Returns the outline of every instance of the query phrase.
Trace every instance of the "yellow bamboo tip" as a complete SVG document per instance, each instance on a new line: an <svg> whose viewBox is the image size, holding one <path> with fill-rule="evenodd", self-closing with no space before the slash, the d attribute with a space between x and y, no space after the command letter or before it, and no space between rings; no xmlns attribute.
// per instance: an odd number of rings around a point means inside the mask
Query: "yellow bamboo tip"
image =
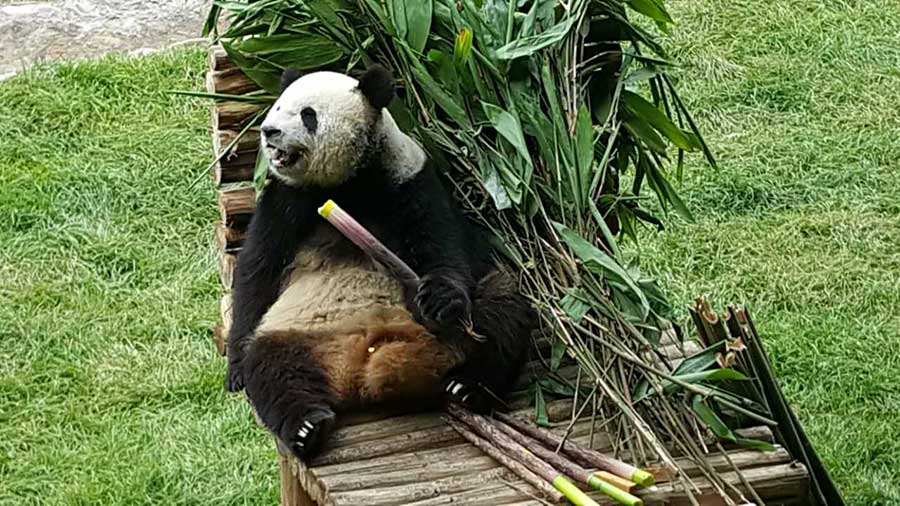
<svg viewBox="0 0 900 506"><path fill-rule="evenodd" d="M600 506L599 504L588 496L573 483L564 476L559 474L552 482L552 485L559 491L575 506Z"/></svg>
<svg viewBox="0 0 900 506"><path fill-rule="evenodd" d="M322 217L327 218L333 210L337 205L333 200L329 199L319 208L318 207L318 212Z"/></svg>
<svg viewBox="0 0 900 506"><path fill-rule="evenodd" d="M649 487L655 485L655 477L650 473L640 469L634 471L631 477L631 481L635 482L643 487Z"/></svg>

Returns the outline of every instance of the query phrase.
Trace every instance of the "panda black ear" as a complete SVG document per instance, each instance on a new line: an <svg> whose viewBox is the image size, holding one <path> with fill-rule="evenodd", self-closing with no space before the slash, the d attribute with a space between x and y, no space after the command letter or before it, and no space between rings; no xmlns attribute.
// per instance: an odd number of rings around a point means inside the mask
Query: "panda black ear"
<svg viewBox="0 0 900 506"><path fill-rule="evenodd" d="M302 76L301 72L295 69L286 69L282 74L280 83L281 87L281 92L283 92L287 89L289 85Z"/></svg>
<svg viewBox="0 0 900 506"><path fill-rule="evenodd" d="M391 72L384 67L376 64L368 68L366 72L360 77L358 87L362 93L373 107L378 110L388 106L393 99L395 94L395 83Z"/></svg>

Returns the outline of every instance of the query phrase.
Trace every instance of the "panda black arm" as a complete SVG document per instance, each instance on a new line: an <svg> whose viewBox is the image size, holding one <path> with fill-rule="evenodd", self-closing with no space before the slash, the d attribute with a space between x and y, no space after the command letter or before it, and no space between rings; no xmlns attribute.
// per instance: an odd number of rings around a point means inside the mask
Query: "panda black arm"
<svg viewBox="0 0 900 506"><path fill-rule="evenodd" d="M307 191L293 188L273 179L264 191L248 228L247 237L237 259L233 292L233 319L228 336L228 373L225 385L229 391L240 391L243 387L241 365L245 352L245 345L263 316L277 298L285 269L293 259L305 231L310 230L316 218L316 198Z"/></svg>
<svg viewBox="0 0 900 506"><path fill-rule="evenodd" d="M400 236L402 248L399 254L421 278L412 309L423 323L440 326L454 326L461 321L468 321L471 309L471 292L475 283L469 260L471 256L466 248L470 246L464 220L454 206L436 171L429 163L420 172L395 188L391 197L392 207L392 228Z"/></svg>

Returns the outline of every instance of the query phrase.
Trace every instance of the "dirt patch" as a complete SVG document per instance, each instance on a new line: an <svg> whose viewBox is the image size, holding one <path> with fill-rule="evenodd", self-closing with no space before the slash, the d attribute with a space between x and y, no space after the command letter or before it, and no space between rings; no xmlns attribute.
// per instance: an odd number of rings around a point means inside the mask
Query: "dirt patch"
<svg viewBox="0 0 900 506"><path fill-rule="evenodd" d="M200 33L210 0L52 0L44 2L21 2L0 0L0 78L11 75L36 62L97 57L112 52L128 52L140 54L179 44L199 41Z"/></svg>

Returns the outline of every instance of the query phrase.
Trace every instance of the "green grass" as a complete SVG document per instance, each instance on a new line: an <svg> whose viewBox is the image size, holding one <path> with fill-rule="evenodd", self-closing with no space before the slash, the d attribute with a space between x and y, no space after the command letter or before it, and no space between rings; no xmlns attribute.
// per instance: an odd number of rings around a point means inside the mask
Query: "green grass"
<svg viewBox="0 0 900 506"><path fill-rule="evenodd" d="M0 312L0 504L257 504L277 501L277 465L270 440L255 424L246 403L238 396L225 396L222 385L224 363L211 346L210 329L216 323L219 288L210 227L216 216L213 192L207 182L188 188L210 158L209 118L205 103L165 94L164 89L201 89L205 63L203 51L191 50L139 59L107 59L99 62L38 68L0 85Z"/></svg>
<svg viewBox="0 0 900 506"><path fill-rule="evenodd" d="M716 303L747 302L753 311L787 395L849 504L900 504L900 385L900 133L900 4L892 0L791 2L679 0L670 3L679 26L668 45L681 63L680 86L721 164L721 171L700 168L699 156L686 176L681 192L698 218L696 225L679 223L652 240L642 241L642 264L656 273L682 309L696 294L709 294Z"/></svg>
<svg viewBox="0 0 900 506"><path fill-rule="evenodd" d="M210 230L216 214L209 184L188 188L210 157L207 109L202 102L166 95L164 89L201 89L205 62L201 51L184 50L137 60L116 59L39 68L0 84L0 331L0 504L257 504L277 501L276 464L270 439L256 426L244 400L222 392L223 361L214 354L209 330L217 320L218 283ZM786 391L850 504L900 504L896 472L900 467L900 154L900 4L889 0L790 2L672 0L679 26L668 44L681 62L680 85L720 161L720 172L704 169L696 157L681 189L698 218L697 224L676 223L661 235L642 241L643 265L657 273L681 308L697 293L708 293L717 303L750 302Z"/></svg>

